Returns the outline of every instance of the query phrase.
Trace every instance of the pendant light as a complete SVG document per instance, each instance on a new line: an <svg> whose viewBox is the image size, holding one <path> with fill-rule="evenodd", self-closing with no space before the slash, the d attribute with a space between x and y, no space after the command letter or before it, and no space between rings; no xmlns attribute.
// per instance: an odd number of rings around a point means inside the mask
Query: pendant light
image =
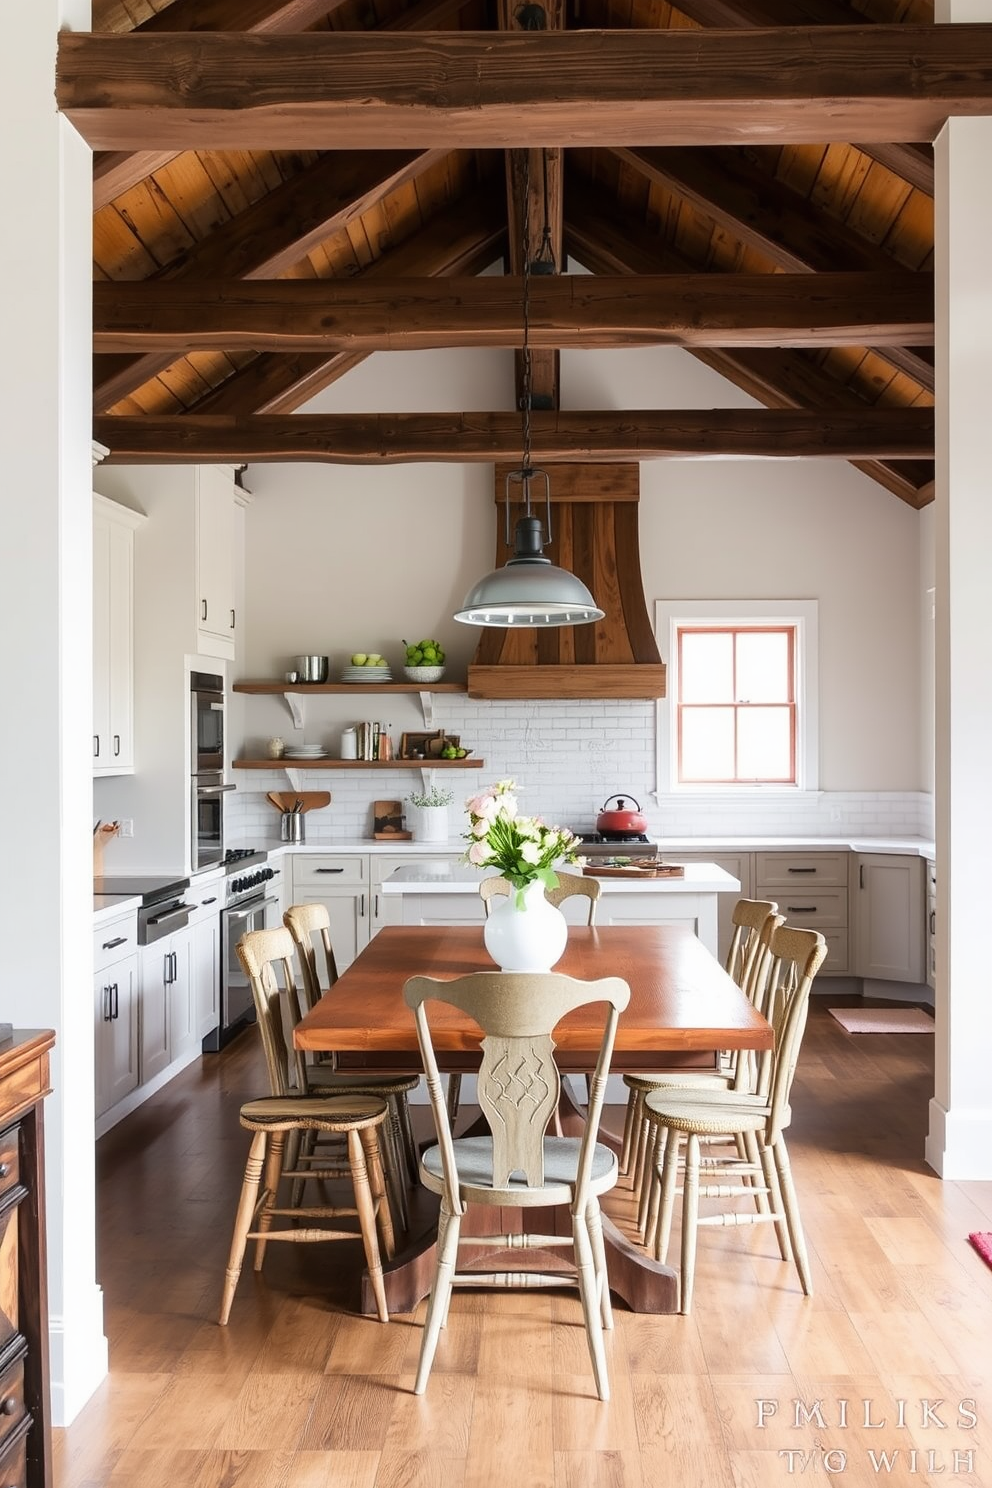
<svg viewBox="0 0 992 1488"><path fill-rule="evenodd" d="M548 473L531 465L531 356L529 344L529 294L531 269L529 231L529 151L524 151L522 297L523 304L522 379L522 467L507 474L505 485L505 543L510 546L510 487L519 484L523 510L514 527L513 555L503 567L488 574L471 588L453 619L469 624L496 627L551 627L592 622L605 617L587 587L575 575L550 563L543 550L552 541L550 486ZM540 263L533 266L537 272L554 271L553 254L549 265L544 254L550 250L545 163L545 220ZM532 509L531 485L534 480L544 481L545 525Z"/></svg>

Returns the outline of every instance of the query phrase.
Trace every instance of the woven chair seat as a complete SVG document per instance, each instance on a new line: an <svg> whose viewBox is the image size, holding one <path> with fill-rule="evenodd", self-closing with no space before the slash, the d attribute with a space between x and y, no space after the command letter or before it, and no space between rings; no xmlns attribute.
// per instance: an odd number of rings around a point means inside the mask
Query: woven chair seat
<svg viewBox="0 0 992 1488"><path fill-rule="evenodd" d="M684 1133L694 1132L699 1135L743 1133L762 1130L767 1122L770 1108L762 1099L743 1096L732 1098L724 1097L717 1102L695 1099L696 1092L679 1093L662 1090L646 1097L645 1114L649 1120L653 1116L662 1120L666 1126Z"/></svg>
<svg viewBox="0 0 992 1488"><path fill-rule="evenodd" d="M389 1095L403 1095L417 1088L421 1078L419 1073L388 1075L366 1075L359 1071L338 1071L327 1065L318 1065L307 1066L307 1081L311 1091L318 1089L332 1095L341 1092L363 1093Z"/></svg>
<svg viewBox="0 0 992 1488"><path fill-rule="evenodd" d="M240 1111L240 1124L248 1130L289 1129L341 1132L351 1129L358 1130L377 1125L386 1118L389 1109L384 1101L373 1096L358 1094L336 1097L323 1095L315 1097L264 1097L244 1103Z"/></svg>
<svg viewBox="0 0 992 1488"><path fill-rule="evenodd" d="M704 1090L711 1088L724 1090L729 1088L733 1081L733 1075L712 1070L658 1072L651 1074L625 1074L623 1078L624 1084L632 1090L647 1093L654 1092L660 1089L685 1089Z"/></svg>

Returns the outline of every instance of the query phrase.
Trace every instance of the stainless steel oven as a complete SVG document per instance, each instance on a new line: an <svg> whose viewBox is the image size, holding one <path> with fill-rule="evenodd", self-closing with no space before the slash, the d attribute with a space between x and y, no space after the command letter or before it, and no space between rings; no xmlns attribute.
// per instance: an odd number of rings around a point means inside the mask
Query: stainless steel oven
<svg viewBox="0 0 992 1488"><path fill-rule="evenodd" d="M224 810L224 795L236 787L224 782L225 725L224 676L193 671L190 675L190 717L191 751L190 755L191 869L196 872L223 861L225 849Z"/></svg>
<svg viewBox="0 0 992 1488"><path fill-rule="evenodd" d="M224 902L220 915L220 951L219 1026L204 1038L202 1046L205 1052L216 1052L256 1019L251 989L236 954L237 941L247 932L281 926L281 868L267 865L265 854L243 850L229 855Z"/></svg>

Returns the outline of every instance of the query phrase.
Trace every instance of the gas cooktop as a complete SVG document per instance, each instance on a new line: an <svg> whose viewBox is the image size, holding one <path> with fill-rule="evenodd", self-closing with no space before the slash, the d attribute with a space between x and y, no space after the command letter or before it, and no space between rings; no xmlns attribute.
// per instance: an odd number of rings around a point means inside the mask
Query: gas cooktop
<svg viewBox="0 0 992 1488"><path fill-rule="evenodd" d="M577 834L581 840L579 851L582 856L600 858L617 856L634 857L655 856L657 849L656 844L644 834L632 833L604 833L593 831Z"/></svg>

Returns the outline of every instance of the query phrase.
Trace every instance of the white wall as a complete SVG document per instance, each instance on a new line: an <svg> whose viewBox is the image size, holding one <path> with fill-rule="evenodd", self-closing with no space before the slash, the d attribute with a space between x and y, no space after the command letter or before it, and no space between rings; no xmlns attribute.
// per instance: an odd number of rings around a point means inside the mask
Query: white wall
<svg viewBox="0 0 992 1488"><path fill-rule="evenodd" d="M926 786L920 726L920 515L843 461L666 461L641 463L641 557L649 614L657 598L816 597L820 606L820 789L847 797L895 793L904 830L916 830L916 794ZM247 520L248 674L279 677L297 652L329 653L334 670L355 650L379 650L399 668L402 640L437 634L448 649L452 674L461 674L474 653L476 633L449 618L462 593L494 563L496 514L490 465L412 464L377 468L297 464L250 466L245 478L253 497ZM595 815L597 793L622 789L646 794L654 788L654 706L647 704L481 704L438 698L439 722L464 731L491 771L512 773L525 782L539 773L578 825ZM379 353L314 400L307 411L399 411L506 408L513 375L509 352ZM647 350L565 353L562 358L563 407L746 407L751 400L683 351ZM364 706L349 698L311 700L306 736L335 746L341 725L364 716L393 724L392 732L423 727L415 699L370 697ZM306 783L329 786L351 826L374 796L386 794L382 776L323 776ZM288 712L280 699L255 699L245 709L245 730L254 752L273 733L294 737ZM268 781L239 779L239 793L265 791ZM406 790L414 781L390 777L392 794ZM657 825L672 826L673 813L666 810Z"/></svg>

